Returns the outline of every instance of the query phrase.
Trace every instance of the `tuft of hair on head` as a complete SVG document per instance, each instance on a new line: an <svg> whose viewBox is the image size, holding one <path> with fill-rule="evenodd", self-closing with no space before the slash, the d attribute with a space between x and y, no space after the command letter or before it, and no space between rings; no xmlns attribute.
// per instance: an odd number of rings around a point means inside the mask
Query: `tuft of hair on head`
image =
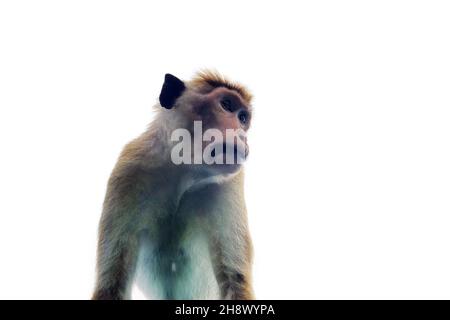
<svg viewBox="0 0 450 320"><path fill-rule="evenodd" d="M216 88L220 87L224 87L237 92L244 100L246 103L250 104L253 96L247 88L241 84L236 82L231 81L218 72L214 70L205 69L196 73L192 80L190 81L191 85L195 87L208 92Z"/></svg>

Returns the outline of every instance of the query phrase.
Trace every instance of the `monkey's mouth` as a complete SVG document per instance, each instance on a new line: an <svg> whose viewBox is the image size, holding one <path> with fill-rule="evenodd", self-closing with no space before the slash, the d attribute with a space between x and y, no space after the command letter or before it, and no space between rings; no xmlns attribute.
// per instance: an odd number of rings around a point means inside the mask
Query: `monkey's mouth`
<svg viewBox="0 0 450 320"><path fill-rule="evenodd" d="M220 146L215 146L212 150L210 154L211 158L218 160L217 164L238 164L243 163L246 159L248 155L248 148L243 144L238 146L237 144L230 144L224 143Z"/></svg>

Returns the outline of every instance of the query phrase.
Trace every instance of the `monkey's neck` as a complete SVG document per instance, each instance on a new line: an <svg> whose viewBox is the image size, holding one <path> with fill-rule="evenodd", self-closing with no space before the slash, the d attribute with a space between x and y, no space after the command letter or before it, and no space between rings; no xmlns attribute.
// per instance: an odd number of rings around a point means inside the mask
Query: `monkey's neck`
<svg viewBox="0 0 450 320"><path fill-rule="evenodd" d="M170 141L171 131L175 124L170 122L165 116L167 112L160 112L150 125L148 129L139 139L144 145L149 146L148 151L139 155L142 165L152 172L151 176L153 181L149 183L153 185L152 192L157 192L162 198L166 199L171 206L177 206L185 193L204 187L209 184L214 183L221 183L229 178L227 175L212 176L205 171L199 170L193 165L175 165L171 160L170 155L173 142ZM172 122L176 121L172 118Z"/></svg>
<svg viewBox="0 0 450 320"><path fill-rule="evenodd" d="M175 200L177 204L185 194L203 187L209 183L215 183L214 179L205 173L197 172L191 168L187 168L183 165L175 165L171 164L168 175L166 175L166 182L172 186L171 191L170 197Z"/></svg>

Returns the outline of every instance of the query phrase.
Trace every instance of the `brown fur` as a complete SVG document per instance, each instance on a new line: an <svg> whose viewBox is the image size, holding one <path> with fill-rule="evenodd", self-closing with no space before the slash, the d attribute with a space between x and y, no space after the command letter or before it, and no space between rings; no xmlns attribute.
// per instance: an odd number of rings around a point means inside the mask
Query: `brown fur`
<svg viewBox="0 0 450 320"><path fill-rule="evenodd" d="M244 99L246 103L250 105L253 97L251 93L247 88L240 84L236 82L231 81L219 73L211 70L202 70L197 73L194 78L190 81L193 86L207 91L207 92L219 87L224 87L237 92Z"/></svg>

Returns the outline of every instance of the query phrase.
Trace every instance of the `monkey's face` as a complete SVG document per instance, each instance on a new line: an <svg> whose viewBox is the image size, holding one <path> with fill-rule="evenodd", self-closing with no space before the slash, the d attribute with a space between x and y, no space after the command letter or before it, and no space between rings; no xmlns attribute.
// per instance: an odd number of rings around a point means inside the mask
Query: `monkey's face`
<svg viewBox="0 0 450 320"><path fill-rule="evenodd" d="M176 121L181 128L174 128L175 140L190 144L190 148L186 144L182 150L180 145L176 146L175 155L181 155L183 165L187 165L195 171L204 173L210 176L232 174L239 171L249 152L246 135L250 125L251 117L251 110L247 103L237 91L223 86L209 88L201 87L185 86L182 81L170 75L167 75L160 98L161 105L173 112L180 121ZM192 140L186 141L187 131Z"/></svg>
<svg viewBox="0 0 450 320"><path fill-rule="evenodd" d="M192 103L188 111L191 115L192 122L195 126L191 129L195 136L196 123L201 120L203 141L201 148L206 166L205 169L217 174L226 173L233 173L238 171L247 157L249 152L249 148L246 135L250 125L251 111L240 96L234 91L223 87L219 87L206 94L196 93L197 99L193 99Z"/></svg>

